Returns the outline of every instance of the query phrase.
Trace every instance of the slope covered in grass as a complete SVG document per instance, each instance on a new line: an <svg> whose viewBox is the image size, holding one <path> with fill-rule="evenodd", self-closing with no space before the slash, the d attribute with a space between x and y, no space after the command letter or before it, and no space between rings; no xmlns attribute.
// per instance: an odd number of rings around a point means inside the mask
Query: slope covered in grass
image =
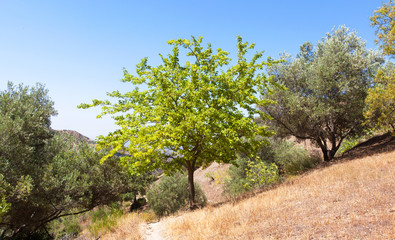
<svg viewBox="0 0 395 240"><path fill-rule="evenodd" d="M340 162L328 167L319 169L289 181L275 189L260 194L254 197L232 204L226 204L217 208L207 208L174 218L169 218L165 223L169 239L312 239L395 239L395 217L395 152L393 146L393 138L390 137L385 150L371 156L372 152L365 149L354 150L360 152L366 150L368 156L355 158L351 160Z"/></svg>

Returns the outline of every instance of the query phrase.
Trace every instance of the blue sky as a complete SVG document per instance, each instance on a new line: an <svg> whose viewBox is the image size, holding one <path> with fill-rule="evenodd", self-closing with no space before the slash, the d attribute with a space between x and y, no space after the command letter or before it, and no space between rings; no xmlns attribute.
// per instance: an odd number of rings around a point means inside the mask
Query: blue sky
<svg viewBox="0 0 395 240"><path fill-rule="evenodd" d="M381 6L382 0L340 0L300 1L288 0L276 1L272 0L250 1L128 1L39 1L2 0L0 4L0 90L5 90L8 81L32 86L37 82L45 84L59 114L52 119L52 128L57 129L70 129L75 130L93 139L114 130L115 126L111 118L96 119L99 109L79 110L76 106L81 103L89 102L93 99L106 99L106 93L115 90L127 91L133 87L120 81L123 67L134 73L135 65L144 57L148 57L150 65L160 64L158 53L167 54L170 50L166 40L196 36L202 36L216 48L221 48L232 53L236 50L236 36L241 35L245 41L256 43L256 50L264 50L266 56L271 56L276 59L280 53L285 51L293 55L297 53L301 44L307 40L315 44L336 26L343 25L357 31L359 36L366 41L367 48L376 49L374 30L370 25L369 18L375 10Z"/></svg>

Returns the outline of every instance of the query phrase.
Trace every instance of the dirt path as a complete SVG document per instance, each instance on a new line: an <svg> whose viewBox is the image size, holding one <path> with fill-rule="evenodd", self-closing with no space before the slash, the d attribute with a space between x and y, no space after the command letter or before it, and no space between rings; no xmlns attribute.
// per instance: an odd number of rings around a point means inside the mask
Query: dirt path
<svg viewBox="0 0 395 240"><path fill-rule="evenodd" d="M167 239L163 237L163 230L161 222L157 222L155 223L149 223L144 225L143 227L145 235L144 234L145 240L165 240Z"/></svg>

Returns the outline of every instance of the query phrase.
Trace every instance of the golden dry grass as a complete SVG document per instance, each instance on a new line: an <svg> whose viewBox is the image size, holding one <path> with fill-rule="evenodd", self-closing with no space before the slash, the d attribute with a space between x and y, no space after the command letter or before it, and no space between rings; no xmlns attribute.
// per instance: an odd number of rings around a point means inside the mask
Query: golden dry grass
<svg viewBox="0 0 395 240"><path fill-rule="evenodd" d="M101 240L117 240L121 239L126 240L139 240L144 239L144 238L140 230L140 225L142 222L141 218L136 214L127 214L119 219L117 227L112 231L105 234L100 237Z"/></svg>
<svg viewBox="0 0 395 240"><path fill-rule="evenodd" d="M296 178L274 189L234 204L226 204L217 208L210 208L188 213L178 217L170 218L165 221L168 239L309 239L395 239L395 151L392 151L337 164L310 173Z"/></svg>

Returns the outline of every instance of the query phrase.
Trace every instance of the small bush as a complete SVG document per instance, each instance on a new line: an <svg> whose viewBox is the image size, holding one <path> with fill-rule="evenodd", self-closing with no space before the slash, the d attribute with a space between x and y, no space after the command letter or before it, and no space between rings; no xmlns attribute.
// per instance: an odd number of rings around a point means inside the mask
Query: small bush
<svg viewBox="0 0 395 240"><path fill-rule="evenodd" d="M311 155L308 151L292 142L279 139L271 138L268 144L264 142L257 152L258 159L250 159L249 157L241 155L238 158L229 169L228 172L229 177L225 182L225 195L229 198L233 198L245 193L250 190L269 186L281 180L282 176L299 174L314 167L320 161L319 157Z"/></svg>
<svg viewBox="0 0 395 240"><path fill-rule="evenodd" d="M238 157L232 166L229 167L228 172L229 177L225 180L224 190L224 194L229 198L234 198L238 196L247 192L247 189L244 187L247 183L247 176L246 171L248 162L246 158Z"/></svg>
<svg viewBox="0 0 395 240"><path fill-rule="evenodd" d="M90 233L96 237L115 228L117 226L118 220L123 214L123 212L119 205L113 205L115 206L107 207L100 207L92 213L91 222L91 226L90 224L89 229Z"/></svg>
<svg viewBox="0 0 395 240"><path fill-rule="evenodd" d="M67 216L62 218L51 222L50 227L52 234L56 240L70 239L74 239L75 238L81 233L82 229L79 223L80 221L80 217L76 216Z"/></svg>
<svg viewBox="0 0 395 240"><path fill-rule="evenodd" d="M147 197L149 205L158 217L166 216L174 213L183 208L185 208L188 206L189 196L189 188L187 176L178 174L171 176L165 176L161 179L159 183L155 183L147 193ZM195 183L195 201L198 206L203 206L206 202L206 197L199 185Z"/></svg>
<svg viewBox="0 0 395 240"><path fill-rule="evenodd" d="M282 170L284 174L289 175L296 175L301 173L316 166L316 165L320 160L319 156L314 156L310 154L307 150L300 146L297 146L294 142L277 139L273 139L275 140L271 140L271 147L274 153L274 163Z"/></svg>
<svg viewBox="0 0 395 240"><path fill-rule="evenodd" d="M256 160L258 161L248 161L247 165L248 167L246 170L246 179L247 183L243 186L247 189L251 189L262 188L275 184L279 180L279 176L278 169L277 165L273 163L269 164L259 159Z"/></svg>
<svg viewBox="0 0 395 240"><path fill-rule="evenodd" d="M81 226L79 225L78 221L72 221L65 224L64 229L64 233L65 231L66 236L74 238L78 236L82 230Z"/></svg>

